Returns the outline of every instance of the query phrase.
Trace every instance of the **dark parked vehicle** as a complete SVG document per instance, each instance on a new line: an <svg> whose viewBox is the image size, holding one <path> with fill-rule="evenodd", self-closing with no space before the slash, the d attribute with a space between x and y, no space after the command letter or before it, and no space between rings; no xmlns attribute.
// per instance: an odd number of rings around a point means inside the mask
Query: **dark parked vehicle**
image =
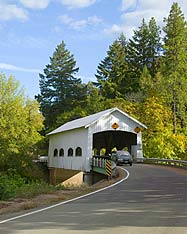
<svg viewBox="0 0 187 234"><path fill-rule="evenodd" d="M125 164L129 164L131 167L132 165L133 160L131 154L127 151L126 151L120 150L122 151L117 151L117 165Z"/></svg>

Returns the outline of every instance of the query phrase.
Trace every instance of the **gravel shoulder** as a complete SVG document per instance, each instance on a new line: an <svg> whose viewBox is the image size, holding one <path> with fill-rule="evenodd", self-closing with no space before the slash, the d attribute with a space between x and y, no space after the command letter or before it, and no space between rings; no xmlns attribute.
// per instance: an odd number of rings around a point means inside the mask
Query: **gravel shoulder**
<svg viewBox="0 0 187 234"><path fill-rule="evenodd" d="M64 201L83 195L97 190L108 186L115 183L125 177L125 171L120 168L118 168L118 176L109 180L106 179L102 180L95 184L91 186L86 186L66 188L67 189L57 191L52 193L44 194L28 199L18 198L7 201L0 201L0 215L5 214L12 213L24 210L28 210L34 208L41 207L46 205L50 205L54 203Z"/></svg>

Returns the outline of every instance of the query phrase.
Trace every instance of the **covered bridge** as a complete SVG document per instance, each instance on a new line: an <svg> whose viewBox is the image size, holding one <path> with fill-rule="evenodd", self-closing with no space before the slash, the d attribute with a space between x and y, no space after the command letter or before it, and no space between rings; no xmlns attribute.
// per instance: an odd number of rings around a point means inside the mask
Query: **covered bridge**
<svg viewBox="0 0 187 234"><path fill-rule="evenodd" d="M102 149L105 149L105 154L108 155L115 147L118 151L122 149L126 146L135 159L139 159L143 158L142 143L142 136L141 129L146 127L146 126L126 113L117 108L112 108L100 112L86 117L71 121L61 126L48 134L49 138L48 167L51 168L61 168L75 170L79 170L85 172L90 172L91 168L90 161L93 155L100 155L100 152L103 152Z"/></svg>

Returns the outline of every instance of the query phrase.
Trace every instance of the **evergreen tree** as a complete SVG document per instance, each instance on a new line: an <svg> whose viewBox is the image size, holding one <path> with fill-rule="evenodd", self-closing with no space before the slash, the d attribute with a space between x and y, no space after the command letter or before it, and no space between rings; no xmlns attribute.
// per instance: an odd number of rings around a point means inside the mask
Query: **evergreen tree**
<svg viewBox="0 0 187 234"><path fill-rule="evenodd" d="M159 55L160 57L161 46L160 29L156 24L156 22L154 18L150 19L148 26L143 18L142 23L140 27L136 30L134 32L133 38L129 40L128 47L128 52L127 56L130 68L132 72L132 77L136 77L138 81L140 77L143 70L144 66L146 66L151 76L154 76L157 70L157 66Z"/></svg>
<svg viewBox="0 0 187 234"><path fill-rule="evenodd" d="M157 26L156 22L154 17L153 16L149 22L149 38L148 55L148 62L146 65L148 68L151 75L152 76L154 77L157 72L159 71L160 65L160 60L162 51L161 36L161 31L159 26Z"/></svg>
<svg viewBox="0 0 187 234"><path fill-rule="evenodd" d="M140 86L143 98L144 99L148 98L155 96L153 97L158 97L162 96L162 80L163 78L161 73L159 72L158 71L154 77L153 78L150 74L146 66L145 66L141 75L140 80Z"/></svg>
<svg viewBox="0 0 187 234"><path fill-rule="evenodd" d="M50 64L46 65L44 70L44 74L39 74L40 78L40 90L41 94L36 97L40 104L42 112L45 118L45 126L47 130L51 128L56 127L56 121L57 117L65 112L70 111L84 100L85 88L80 79L76 78L75 75L78 71L80 69L76 67L76 62L73 55L67 50L64 42L62 41L57 47L51 58L50 56Z"/></svg>
<svg viewBox="0 0 187 234"><path fill-rule="evenodd" d="M148 54L146 49L148 48L149 38L148 39L149 30L147 25L144 19L143 18L141 26L137 29L139 30L135 30L132 39L129 40L128 47L128 61L136 70L137 77L138 76L140 76L141 72L148 61Z"/></svg>
<svg viewBox="0 0 187 234"><path fill-rule="evenodd" d="M127 75L127 71L128 67L126 60L126 41L124 36L123 34L118 38L120 39L115 40L107 52L107 56L100 62L98 66L96 75L97 81L96 86L99 87L101 95L106 98L111 98L122 97L126 91L127 93L129 89L129 83Z"/></svg>
<svg viewBox="0 0 187 234"><path fill-rule="evenodd" d="M61 125L69 121L70 121L87 116L101 111L104 109L106 109L106 106L103 100L103 98L99 93L99 89L92 83L94 82L87 82L89 83L85 86L86 90L86 95L84 105L80 106L80 105L77 106L73 109L62 114L57 117L57 125Z"/></svg>
<svg viewBox="0 0 187 234"><path fill-rule="evenodd" d="M164 85L168 89L165 89L165 95L167 102L172 109L173 113L173 132L176 133L185 130L186 126L186 114L187 98L186 94L187 90L187 24L184 18L184 16L178 4L173 2L168 18L164 20L166 24L163 29L165 33L164 41L163 72L162 70L164 78L165 76Z"/></svg>
<svg viewBox="0 0 187 234"><path fill-rule="evenodd" d="M86 105L86 109L87 115L90 115L101 111L106 108L103 102L103 98L99 93L99 89L93 85L93 82L88 82L87 87L87 92Z"/></svg>

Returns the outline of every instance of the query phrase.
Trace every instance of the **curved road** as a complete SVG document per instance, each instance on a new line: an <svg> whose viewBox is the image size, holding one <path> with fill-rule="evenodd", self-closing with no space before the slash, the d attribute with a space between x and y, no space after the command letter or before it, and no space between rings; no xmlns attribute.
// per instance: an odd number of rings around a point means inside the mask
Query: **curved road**
<svg viewBox="0 0 187 234"><path fill-rule="evenodd" d="M9 218L16 214L0 217L0 233L5 234L64 234L134 234L187 234L187 171L183 170L150 165L138 164L134 164L132 167L124 166L129 171L130 175L128 179L117 185L101 192L92 195L45 211L3 223L1 221Z"/></svg>

